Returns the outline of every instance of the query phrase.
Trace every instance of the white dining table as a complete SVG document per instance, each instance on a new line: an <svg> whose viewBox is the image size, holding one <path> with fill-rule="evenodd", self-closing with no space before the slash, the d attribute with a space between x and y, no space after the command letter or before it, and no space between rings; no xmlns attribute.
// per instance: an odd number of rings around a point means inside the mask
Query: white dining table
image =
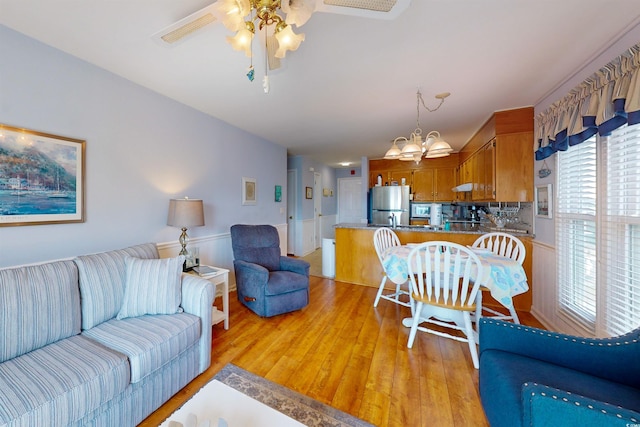
<svg viewBox="0 0 640 427"><path fill-rule="evenodd" d="M468 248L477 255L483 265L484 277L480 278L482 286L486 287L494 299L508 309L513 308L513 297L529 290L526 274L522 265L516 261L509 258L497 255L486 249L476 248ZM406 244L406 245L388 247L383 254L383 266L388 277L396 283L402 283L408 279L408 266L407 261L409 253L418 244Z"/></svg>

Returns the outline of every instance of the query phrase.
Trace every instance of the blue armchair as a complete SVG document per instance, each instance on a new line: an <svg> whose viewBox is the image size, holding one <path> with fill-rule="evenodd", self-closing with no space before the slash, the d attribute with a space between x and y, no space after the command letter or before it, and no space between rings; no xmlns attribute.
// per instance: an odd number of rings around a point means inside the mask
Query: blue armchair
<svg viewBox="0 0 640 427"><path fill-rule="evenodd" d="M592 339L566 335L497 320L481 319L479 329L480 360L479 377L480 396L487 419L492 427L539 426L631 426L640 425L640 328L621 336L604 339Z"/></svg>
<svg viewBox="0 0 640 427"><path fill-rule="evenodd" d="M309 263L305 261L280 255L280 247L279 236L276 228L270 225L246 225L239 224L231 226L231 234L237 290L237 296L240 302L261 317L269 317L301 309L308 305L309 299Z"/></svg>

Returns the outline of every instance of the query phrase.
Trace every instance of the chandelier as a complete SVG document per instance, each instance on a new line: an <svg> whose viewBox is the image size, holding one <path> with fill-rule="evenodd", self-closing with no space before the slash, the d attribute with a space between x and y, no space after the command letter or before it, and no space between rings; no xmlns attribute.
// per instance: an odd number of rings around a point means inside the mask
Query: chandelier
<svg viewBox="0 0 640 427"><path fill-rule="evenodd" d="M425 103L419 90L417 92L417 114L416 129L411 133L410 140L403 136L394 139L392 146L385 154L384 159L397 159L403 161L415 161L418 165L423 157L428 159L448 156L453 150L448 143L443 140L438 131L431 131L426 134L424 142L422 139L422 130L419 123L420 115L420 104L430 112L434 112L440 108L450 93L446 92L434 96L441 101L434 109L428 108ZM404 144L401 149L397 144Z"/></svg>
<svg viewBox="0 0 640 427"><path fill-rule="evenodd" d="M252 43L256 30L256 24L259 31L264 31L266 57L265 64L265 74L263 81L265 93L269 93L269 83L267 69L267 61L271 70L279 67L279 60L285 57L287 51L296 51L305 38L305 34L297 34L293 32L292 25L301 26L309 19L315 8L315 2L294 0L218 0L217 7L220 16L223 23L228 30L236 32L235 36L228 36L227 41L235 50L243 51L247 57L252 58ZM251 63L247 76L251 82L254 78L253 63ZM286 13L286 19L281 16L281 12Z"/></svg>

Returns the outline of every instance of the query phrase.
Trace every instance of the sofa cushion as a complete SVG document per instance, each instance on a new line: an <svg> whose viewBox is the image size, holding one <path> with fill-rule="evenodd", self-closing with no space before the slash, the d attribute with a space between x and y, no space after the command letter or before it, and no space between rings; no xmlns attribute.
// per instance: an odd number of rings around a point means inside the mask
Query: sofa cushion
<svg viewBox="0 0 640 427"><path fill-rule="evenodd" d="M125 356L80 335L75 335L0 364L0 425L6 424L20 426L57 426L68 425L121 393L129 384L129 366Z"/></svg>
<svg viewBox="0 0 640 427"><path fill-rule="evenodd" d="M492 427L513 427L522 425L523 409L521 400L523 384L528 383L536 383L567 391L574 394L605 402L617 406L621 406L636 411L640 411L640 390L635 388L528 357L498 350L486 350L481 353L479 376L480 392L483 406L488 419Z"/></svg>
<svg viewBox="0 0 640 427"><path fill-rule="evenodd" d="M60 261L38 265L0 270L0 351L0 363L57 341L80 333L80 296L78 286L78 271L73 261Z"/></svg>
<svg viewBox="0 0 640 427"><path fill-rule="evenodd" d="M181 281L182 269L185 257L181 256L175 258L159 259L142 259L131 257L126 257L126 279L124 300L121 308L116 319L141 316L147 314L172 314L177 313L181 302Z"/></svg>
<svg viewBox="0 0 640 427"><path fill-rule="evenodd" d="M129 359L131 367L131 382L136 383L175 358L199 341L201 330L200 317L185 313L169 315L149 315L118 320L113 319L103 323L91 329L83 331L83 334L97 341L126 355Z"/></svg>
<svg viewBox="0 0 640 427"><path fill-rule="evenodd" d="M74 260L78 267L79 273L79 282L82 301L82 329L89 329L116 316L122 305L125 289L126 272L125 257L130 256L146 259L155 259L159 258L156 244L148 243L123 249L78 257Z"/></svg>

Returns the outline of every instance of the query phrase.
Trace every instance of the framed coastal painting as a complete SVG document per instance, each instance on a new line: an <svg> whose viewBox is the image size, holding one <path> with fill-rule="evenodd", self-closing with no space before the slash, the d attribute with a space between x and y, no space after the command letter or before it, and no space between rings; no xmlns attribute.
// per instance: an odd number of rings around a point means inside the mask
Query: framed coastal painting
<svg viewBox="0 0 640 427"><path fill-rule="evenodd" d="M242 205L255 205L257 201L257 184L256 179L252 178L242 177Z"/></svg>
<svg viewBox="0 0 640 427"><path fill-rule="evenodd" d="M540 185L535 187L535 215L538 217L547 218L551 219L553 207L552 206L552 184L548 184L544 185Z"/></svg>
<svg viewBox="0 0 640 427"><path fill-rule="evenodd" d="M0 124L0 226L19 226L45 224L84 222L84 184L85 162L85 141Z"/></svg>

